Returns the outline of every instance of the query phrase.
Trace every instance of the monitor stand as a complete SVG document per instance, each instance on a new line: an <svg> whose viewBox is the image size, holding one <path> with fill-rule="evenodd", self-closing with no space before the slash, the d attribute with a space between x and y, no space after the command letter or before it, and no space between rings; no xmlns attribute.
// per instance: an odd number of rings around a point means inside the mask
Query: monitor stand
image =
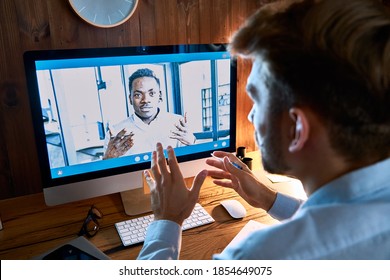
<svg viewBox="0 0 390 280"><path fill-rule="evenodd" d="M148 188L144 182L144 184L142 188L138 188L131 190L120 192L121 197L123 206L126 214L130 216L133 216L151 212L151 203L150 192Z"/></svg>
<svg viewBox="0 0 390 280"><path fill-rule="evenodd" d="M150 194L145 194L143 188L139 188L133 190L125 191L120 193L122 201L123 206L126 214L130 216L133 216L151 212L151 209Z"/></svg>
<svg viewBox="0 0 390 280"><path fill-rule="evenodd" d="M120 192L121 197L123 206L126 214L130 216L133 216L142 214L147 213L152 211L151 206L151 202L150 191L144 178L143 180L143 187L125 191ZM194 178L193 176L184 179L187 186L191 186L193 182Z"/></svg>

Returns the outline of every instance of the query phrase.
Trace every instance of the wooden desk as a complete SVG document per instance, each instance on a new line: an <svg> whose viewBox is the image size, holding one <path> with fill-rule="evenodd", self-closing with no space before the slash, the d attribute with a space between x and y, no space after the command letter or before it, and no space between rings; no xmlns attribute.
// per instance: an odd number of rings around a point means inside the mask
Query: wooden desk
<svg viewBox="0 0 390 280"><path fill-rule="evenodd" d="M124 211L119 193L52 207L45 206L43 193L33 195L4 200L0 201L0 213L4 229L0 231L0 259L30 259L52 248L67 242L76 237L91 205L94 204L105 215L100 221L101 227L97 235L89 240L112 259L136 259L143 245L127 247L122 246L114 225L115 223L129 218ZM253 220L271 225L276 222L264 211L252 207L240 198L234 191L214 185L211 178L207 178L200 193L199 202L211 215L215 219L214 223L183 232L181 259L211 259L213 254L221 252L248 221ZM224 208L220 205L220 201L226 199L239 199L247 210L247 217L238 220L231 218ZM253 165L258 167L258 156Z"/></svg>

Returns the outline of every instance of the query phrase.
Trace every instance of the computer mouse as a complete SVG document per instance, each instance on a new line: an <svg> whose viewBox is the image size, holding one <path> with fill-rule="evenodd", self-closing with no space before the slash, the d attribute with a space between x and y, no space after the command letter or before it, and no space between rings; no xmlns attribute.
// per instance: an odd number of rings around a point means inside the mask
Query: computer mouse
<svg viewBox="0 0 390 280"><path fill-rule="evenodd" d="M220 202L221 204L227 211L232 217L237 219L242 218L246 216L246 211L245 207L237 200L232 199L228 200L224 200Z"/></svg>

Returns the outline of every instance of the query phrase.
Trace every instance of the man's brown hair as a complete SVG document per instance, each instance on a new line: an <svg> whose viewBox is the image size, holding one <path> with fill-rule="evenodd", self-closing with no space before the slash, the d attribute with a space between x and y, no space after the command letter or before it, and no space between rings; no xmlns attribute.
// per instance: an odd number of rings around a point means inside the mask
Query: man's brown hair
<svg viewBox="0 0 390 280"><path fill-rule="evenodd" d="M389 156L390 142L390 14L378 0L309 0L305 1L282 1L265 6L250 18L247 22L234 36L230 46L233 53L237 53L255 58L261 58L269 65L272 78L268 81L272 94L271 108L280 113L294 106L309 107L320 116L327 128L333 148L350 160L357 161L368 159L382 159Z"/></svg>

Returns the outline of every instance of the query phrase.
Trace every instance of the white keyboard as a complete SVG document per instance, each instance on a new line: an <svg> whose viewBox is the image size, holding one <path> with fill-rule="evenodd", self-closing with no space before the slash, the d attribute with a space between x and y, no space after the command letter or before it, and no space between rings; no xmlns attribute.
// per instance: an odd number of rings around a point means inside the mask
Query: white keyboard
<svg viewBox="0 0 390 280"><path fill-rule="evenodd" d="M127 246L135 244L144 242L148 225L154 220L154 215L150 213L150 215L139 217L116 223L115 225L118 233L124 246ZM204 225L209 224L215 221L208 213L200 204L196 204L194 209L190 216L183 222L182 229L185 230L197 227Z"/></svg>

